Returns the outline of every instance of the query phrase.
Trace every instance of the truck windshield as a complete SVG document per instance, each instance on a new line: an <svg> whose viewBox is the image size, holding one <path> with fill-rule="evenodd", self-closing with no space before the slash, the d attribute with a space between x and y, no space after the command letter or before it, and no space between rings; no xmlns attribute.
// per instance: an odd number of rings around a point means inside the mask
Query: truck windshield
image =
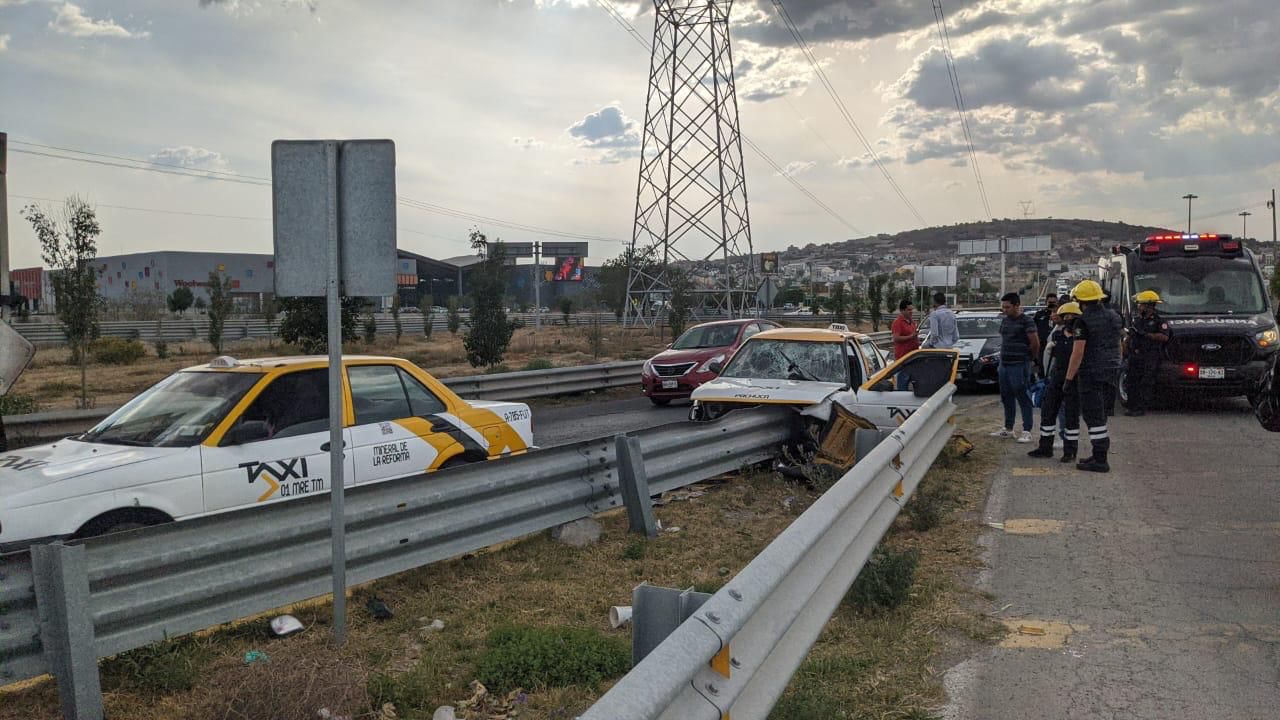
<svg viewBox="0 0 1280 720"><path fill-rule="evenodd" d="M87 442L149 447L188 447L200 443L226 414L262 376L255 373L231 372L178 372L159 382L124 405L78 439Z"/></svg>
<svg viewBox="0 0 1280 720"><path fill-rule="evenodd" d="M842 350L843 343L769 340L754 340L744 344L721 373L721 377L797 380L847 384L849 369Z"/></svg>
<svg viewBox="0 0 1280 720"><path fill-rule="evenodd" d="M1261 279L1248 260L1204 257L1200 258L1163 258L1155 261L1139 262L1133 278L1133 293L1154 289L1164 302L1159 307L1160 313L1172 315L1186 314L1191 315L1254 314L1267 311L1266 296Z"/></svg>

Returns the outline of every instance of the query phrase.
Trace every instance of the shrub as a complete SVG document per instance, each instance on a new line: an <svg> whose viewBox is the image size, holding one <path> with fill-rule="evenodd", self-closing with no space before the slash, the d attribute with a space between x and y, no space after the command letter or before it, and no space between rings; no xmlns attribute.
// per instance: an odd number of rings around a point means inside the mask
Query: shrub
<svg viewBox="0 0 1280 720"><path fill-rule="evenodd" d="M582 686L595 687L602 681L621 676L630 668L630 647L624 639L607 637L596 630L564 627L554 628L527 628L511 627L494 630L488 637L485 650L479 659L477 672L478 678L490 691L504 693L519 688L535 690L550 687Z"/></svg>
<svg viewBox="0 0 1280 720"><path fill-rule="evenodd" d="M38 411L37 403L33 395L10 393L0 397L0 416L5 416L34 413ZM77 390L80 386L67 384L71 390Z"/></svg>
<svg viewBox="0 0 1280 720"><path fill-rule="evenodd" d="M161 359L165 359L169 357L169 352L167 342L162 339L157 339L153 344L157 357Z"/></svg>
<svg viewBox="0 0 1280 720"><path fill-rule="evenodd" d="M634 540L627 545L622 554L623 559L630 560L642 560L645 554L646 546L645 541L639 540Z"/></svg>
<svg viewBox="0 0 1280 720"><path fill-rule="evenodd" d="M90 353L95 361L102 364L121 365L131 365L146 355L145 347L139 340L114 337L103 337L93 341L90 345Z"/></svg>
<svg viewBox="0 0 1280 720"><path fill-rule="evenodd" d="M186 638L179 640L169 640L136 649L122 654L103 662L101 668L103 689L121 689L137 691L146 694L158 695L190 690L201 676L204 667L211 657L208 648L197 639Z"/></svg>
<svg viewBox="0 0 1280 720"><path fill-rule="evenodd" d="M908 600L920 554L914 550L900 552L880 547L870 558L845 596L845 600L861 611L875 612L895 609Z"/></svg>
<svg viewBox="0 0 1280 720"><path fill-rule="evenodd" d="M928 531L940 525L945 514L945 505L944 498L936 491L924 491L921 485L912 501L907 504L906 511L912 528L917 531Z"/></svg>
<svg viewBox="0 0 1280 720"><path fill-rule="evenodd" d="M376 338L377 332L377 325L375 317L371 314L366 317L363 326L364 339L367 344L372 344Z"/></svg>
<svg viewBox="0 0 1280 720"><path fill-rule="evenodd" d="M543 358L535 358L526 363L521 370L530 371L545 370L553 368L554 364L549 359Z"/></svg>
<svg viewBox="0 0 1280 720"><path fill-rule="evenodd" d="M499 364L487 368L484 370L484 374L494 374L510 372L510 369L504 364Z"/></svg>

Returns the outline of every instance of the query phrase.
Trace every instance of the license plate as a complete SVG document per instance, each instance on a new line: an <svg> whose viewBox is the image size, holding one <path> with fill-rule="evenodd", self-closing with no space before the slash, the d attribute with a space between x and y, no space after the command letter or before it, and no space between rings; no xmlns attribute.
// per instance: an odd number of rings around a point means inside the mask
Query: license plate
<svg viewBox="0 0 1280 720"><path fill-rule="evenodd" d="M1224 367L1201 367L1199 370L1199 379L1223 379L1225 376Z"/></svg>
<svg viewBox="0 0 1280 720"><path fill-rule="evenodd" d="M662 389L667 390L678 389L678 381L674 380L662 380ZM1221 369L1218 370L1221 371Z"/></svg>

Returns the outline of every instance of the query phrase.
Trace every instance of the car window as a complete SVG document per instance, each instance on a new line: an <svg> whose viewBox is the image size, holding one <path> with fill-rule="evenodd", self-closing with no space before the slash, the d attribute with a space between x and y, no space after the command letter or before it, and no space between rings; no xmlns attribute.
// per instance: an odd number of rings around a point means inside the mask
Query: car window
<svg viewBox="0 0 1280 720"><path fill-rule="evenodd" d="M118 409L89 431L79 437L82 441L146 447L189 447L200 443L240 400L263 376L253 373L196 372L178 372L161 381Z"/></svg>
<svg viewBox="0 0 1280 720"><path fill-rule="evenodd" d="M272 439L297 436L325 430L328 425L328 370L322 368L289 373L278 377L265 388L242 415L238 422L261 421L266 423Z"/></svg>
<svg viewBox="0 0 1280 720"><path fill-rule="evenodd" d="M412 415L420 417L445 412L447 408L444 402L412 376L401 369L400 374L408 397Z"/></svg>
<svg viewBox="0 0 1280 720"><path fill-rule="evenodd" d="M751 323L746 325L743 331L742 338L743 341L760 332L762 327L757 323Z"/></svg>
<svg viewBox="0 0 1280 720"><path fill-rule="evenodd" d="M863 350L863 354L867 361L873 375L881 370L885 366L881 355L872 342L868 340L859 341Z"/></svg>
<svg viewBox="0 0 1280 720"><path fill-rule="evenodd" d="M348 367L348 379L350 384L356 424L362 425L405 418L412 415L403 383L401 382L398 368L390 365L363 365Z"/></svg>
<svg viewBox="0 0 1280 720"><path fill-rule="evenodd" d="M678 350L729 346L735 342L740 328L734 325L713 325L707 324L693 327L680 336L673 344L672 348Z"/></svg>

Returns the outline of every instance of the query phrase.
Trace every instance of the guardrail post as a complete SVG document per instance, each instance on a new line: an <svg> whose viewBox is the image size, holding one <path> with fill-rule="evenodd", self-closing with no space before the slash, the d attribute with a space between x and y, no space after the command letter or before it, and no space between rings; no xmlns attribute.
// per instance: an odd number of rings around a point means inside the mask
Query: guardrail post
<svg viewBox="0 0 1280 720"><path fill-rule="evenodd" d="M859 428L855 430L855 459L860 460L868 454L882 441L891 433L877 429L869 429Z"/></svg>
<svg viewBox="0 0 1280 720"><path fill-rule="evenodd" d="M639 664L650 652L656 648L678 627L698 610L713 595L696 591L691 588L683 590L641 584L634 589L632 602L633 648L633 666Z"/></svg>
<svg viewBox="0 0 1280 720"><path fill-rule="evenodd" d="M657 533L650 494L648 478L638 438L620 434L615 436L617 461L621 491L628 516L630 532L643 533L648 537L656 537Z"/></svg>
<svg viewBox="0 0 1280 720"><path fill-rule="evenodd" d="M67 720L102 720L104 716L92 618L85 546L55 543L32 546L31 553L42 644L51 673L56 678L63 717Z"/></svg>

